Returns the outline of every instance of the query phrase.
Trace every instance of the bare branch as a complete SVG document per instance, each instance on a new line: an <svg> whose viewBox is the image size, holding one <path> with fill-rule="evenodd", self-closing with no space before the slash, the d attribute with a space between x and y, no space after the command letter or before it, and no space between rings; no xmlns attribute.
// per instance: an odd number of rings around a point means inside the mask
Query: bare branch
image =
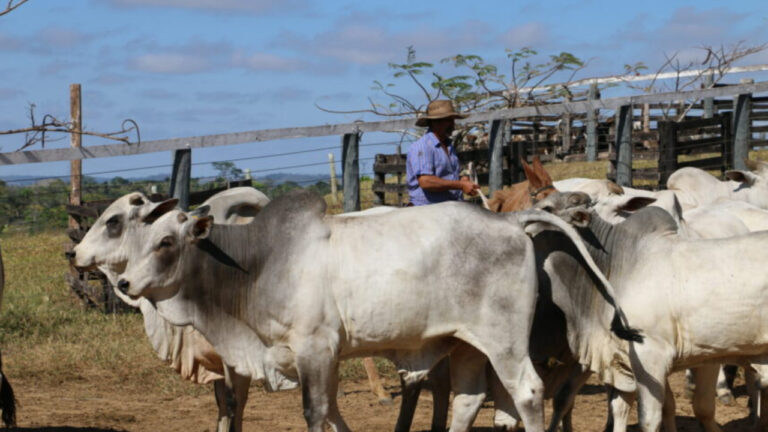
<svg viewBox="0 0 768 432"><path fill-rule="evenodd" d="M7 6L6 6L4 10L0 10L0 16L6 15L28 1L29 0L8 0Z"/></svg>

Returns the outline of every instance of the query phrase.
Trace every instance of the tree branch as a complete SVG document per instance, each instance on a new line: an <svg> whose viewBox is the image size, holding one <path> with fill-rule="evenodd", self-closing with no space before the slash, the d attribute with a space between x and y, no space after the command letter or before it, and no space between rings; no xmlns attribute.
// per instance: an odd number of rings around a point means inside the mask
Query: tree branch
<svg viewBox="0 0 768 432"><path fill-rule="evenodd" d="M29 0L8 0L7 6L6 6L4 10L0 10L0 16L6 15L28 1ZM15 5L14 1L16 1Z"/></svg>

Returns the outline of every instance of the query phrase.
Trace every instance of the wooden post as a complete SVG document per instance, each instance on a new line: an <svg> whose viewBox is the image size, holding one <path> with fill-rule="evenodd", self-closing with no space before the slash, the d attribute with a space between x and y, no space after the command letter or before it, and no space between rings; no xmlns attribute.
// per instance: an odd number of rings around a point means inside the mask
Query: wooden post
<svg viewBox="0 0 768 432"><path fill-rule="evenodd" d="M616 183L622 186L632 187L632 105L625 105L620 107L618 114L616 134L616 157L615 161L616 177Z"/></svg>
<svg viewBox="0 0 768 432"><path fill-rule="evenodd" d="M331 152L328 155L329 160L330 174L330 186L331 190L332 202L334 205L338 205L337 187L337 183L335 165L334 156Z"/></svg>
<svg viewBox="0 0 768 432"><path fill-rule="evenodd" d="M645 137L643 143L644 148L648 149L652 148L651 142L648 138L650 131L650 104L644 103L642 110L642 130Z"/></svg>
<svg viewBox="0 0 768 432"><path fill-rule="evenodd" d="M587 161L595 161L597 158L597 152L598 148L597 144L598 138L597 136L598 110L590 109L587 112L586 135L586 155ZM593 82L590 86L588 94L588 100L593 101L599 99L600 97L597 84Z"/></svg>
<svg viewBox="0 0 768 432"><path fill-rule="evenodd" d="M397 201L396 203L399 208L403 205L404 197L403 193L399 190L397 194ZM401 149L401 145L398 143L396 150L398 165L403 159ZM402 184L403 178L403 172L398 172L396 176L397 184L398 185Z"/></svg>
<svg viewBox="0 0 768 432"><path fill-rule="evenodd" d="M342 141L342 156L344 212L360 211L359 162L359 141L360 137L359 133L343 134Z"/></svg>
<svg viewBox="0 0 768 432"><path fill-rule="evenodd" d="M670 121L658 121L659 143L659 157L658 161L659 181L659 186L666 188L666 182L669 177L677 168L677 154L676 150L677 138L677 123Z"/></svg>
<svg viewBox="0 0 768 432"><path fill-rule="evenodd" d="M503 188L503 157L504 135L503 131L507 124L506 120L499 119L490 121L489 150L489 196L493 196L494 192Z"/></svg>
<svg viewBox="0 0 768 432"><path fill-rule="evenodd" d="M732 165L734 169L743 170L747 169L745 161L749 155L750 130L751 123L750 119L752 94L740 94L734 99L733 122L733 129L732 127L733 140ZM741 80L742 85L749 82L746 80Z"/></svg>
<svg viewBox="0 0 768 432"><path fill-rule="evenodd" d="M567 112L561 115L560 129L561 139L561 150L563 155L566 155L570 153L572 144L571 133L571 114ZM568 97L566 102L571 102L572 98Z"/></svg>
<svg viewBox="0 0 768 432"><path fill-rule="evenodd" d="M711 118L715 115L714 108L714 97L703 98L703 118ZM714 87L714 78L712 73L708 73L704 76L704 80L703 87L706 89Z"/></svg>
<svg viewBox="0 0 768 432"><path fill-rule="evenodd" d="M73 149L82 147L82 136L80 132L82 128L81 91L81 84L70 84L70 91L71 130L76 131L70 134L70 145ZM71 189L70 200L70 205L80 206L82 203L81 186L82 178L82 160L78 159L70 161L70 185ZM80 228L78 221L71 216L69 218L69 228L74 229Z"/></svg>
<svg viewBox="0 0 768 432"><path fill-rule="evenodd" d="M173 170L170 183L170 195L174 198L179 198L178 207L185 211L189 209L190 180L191 174L191 149L175 150L174 153Z"/></svg>

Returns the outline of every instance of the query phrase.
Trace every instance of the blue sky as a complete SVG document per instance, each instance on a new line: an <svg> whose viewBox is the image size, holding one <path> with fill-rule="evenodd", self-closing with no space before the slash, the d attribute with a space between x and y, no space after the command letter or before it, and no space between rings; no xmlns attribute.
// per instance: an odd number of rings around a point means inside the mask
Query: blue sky
<svg viewBox="0 0 768 432"><path fill-rule="evenodd" d="M653 69L669 54L678 53L682 60L702 58L701 46L757 45L768 42L768 4L763 0L728 2L706 0L625 2L588 0L448 2L420 1L208 0L31 0L0 20L0 131L28 126L27 109L34 102L37 119L48 113L65 120L69 114L69 83L82 83L84 124L87 130L104 132L117 130L125 117L139 122L143 140L147 140L271 128L347 122L374 117L357 114L333 114L319 111L314 104L344 110L366 107L368 97L378 97L371 89L372 80L399 82L398 89L418 101L418 91L404 81L393 81L388 62L405 62L406 46L414 46L419 60L434 62L454 54L477 54L504 69L509 67L504 50L531 47L546 55L567 51L590 62L579 78L621 73L624 64L642 61ZM241 159L331 146L335 149L275 158L238 160L236 165L261 175L272 169L327 160L329 150L339 158L340 137L330 137L231 146L193 151L193 177L214 175L210 161ZM130 170L111 174L127 177L170 171L166 168L131 170L140 167L171 164L170 152L131 157L84 160L84 173ZM26 174L42 177L68 175L68 162L0 167L0 176ZM13 151L22 145L23 136L0 137L1 152ZM363 143L389 143L399 139L392 135L364 135ZM362 157L395 150L392 144L362 148ZM768 52L751 56L745 64L768 63ZM327 172L326 166L284 170L305 173ZM103 140L85 139L85 145L104 144ZM363 161L362 172L370 171L372 163ZM67 139L46 146L68 146Z"/></svg>

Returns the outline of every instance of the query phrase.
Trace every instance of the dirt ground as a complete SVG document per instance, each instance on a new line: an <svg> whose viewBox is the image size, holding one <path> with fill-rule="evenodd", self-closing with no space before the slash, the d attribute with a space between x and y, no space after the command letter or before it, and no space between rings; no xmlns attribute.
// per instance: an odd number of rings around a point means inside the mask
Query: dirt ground
<svg viewBox="0 0 768 432"><path fill-rule="evenodd" d="M214 431L216 411L212 392L206 392L199 396L165 396L146 392L141 386L133 386L129 383L119 388L113 388L85 378L44 387L31 381L17 380L13 382L19 403L18 420L19 431L80 431L84 432L153 431L185 432ZM306 431L301 412L301 397L299 390L269 394L254 386L251 392L245 415L245 431ZM387 387L395 397L393 406L380 406L364 381L344 381L345 396L339 400L341 410L351 428L356 431L393 431L400 401L398 384L393 380L386 380ZM601 386L591 380L577 399L574 414L574 430L579 431L602 431L606 417L606 398ZM717 420L727 432L747 431L750 427L747 418L747 403L743 383L737 380L735 406L717 406ZM697 431L701 430L692 413L689 401L683 396L683 375L677 372L672 378L672 386L676 395L678 431ZM422 395L412 431L429 431L432 405L431 394L425 391ZM475 424L474 431L492 431L492 407L487 402ZM636 414L633 409L630 430L639 430L636 426ZM551 412L548 405L547 417Z"/></svg>

